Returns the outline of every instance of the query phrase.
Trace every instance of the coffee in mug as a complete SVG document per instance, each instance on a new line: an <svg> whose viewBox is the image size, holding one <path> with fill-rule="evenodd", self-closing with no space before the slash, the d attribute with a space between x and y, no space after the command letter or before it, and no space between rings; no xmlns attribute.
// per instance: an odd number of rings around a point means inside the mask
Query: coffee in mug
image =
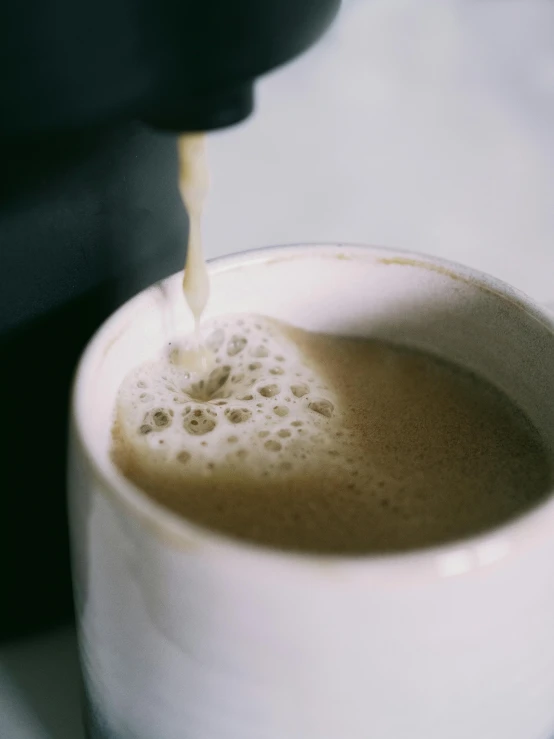
<svg viewBox="0 0 554 739"><path fill-rule="evenodd" d="M118 394L112 458L124 475L158 502L187 519L239 538L279 548L340 554L401 551L473 535L523 512L546 495L551 483L551 469L540 436L523 412L503 393L478 376L430 354L380 341L309 332L256 315L220 316L205 327L205 343L216 359L213 371L190 371L181 364L179 341L171 341L159 357L134 369L125 379Z"/></svg>

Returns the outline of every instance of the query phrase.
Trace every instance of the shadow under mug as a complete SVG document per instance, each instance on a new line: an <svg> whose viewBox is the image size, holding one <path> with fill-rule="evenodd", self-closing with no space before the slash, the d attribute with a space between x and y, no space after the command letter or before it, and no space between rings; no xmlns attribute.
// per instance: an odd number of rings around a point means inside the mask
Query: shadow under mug
<svg viewBox="0 0 554 739"><path fill-rule="evenodd" d="M110 429L116 392L127 370L152 356L171 335L193 328L183 306L180 275L175 275L130 300L103 325L88 346L79 365L73 393L70 442L69 501L75 597L91 739L548 739L554 735L554 501L552 497L519 518L477 537L411 553L384 556L328 557L277 551L236 541L195 525L158 506L117 472L109 461ZM230 312L260 312L311 330L383 338L437 353L484 376L504 391L530 416L554 459L554 322L549 313L509 286L473 270L433 258L376 248L341 245L264 248L210 263L212 295L206 316Z"/></svg>

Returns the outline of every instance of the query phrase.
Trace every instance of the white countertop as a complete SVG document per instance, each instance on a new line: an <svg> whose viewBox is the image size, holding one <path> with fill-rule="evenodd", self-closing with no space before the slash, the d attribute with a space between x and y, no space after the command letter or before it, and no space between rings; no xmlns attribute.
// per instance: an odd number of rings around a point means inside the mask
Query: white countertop
<svg viewBox="0 0 554 739"><path fill-rule="evenodd" d="M308 241L362 242L424 251L468 264L505 279L542 302L554 299L554 4L529 0L404 0L345 0L341 18L324 41L300 60L271 76L258 85L258 110L254 118L238 128L211 136L210 153L213 187L206 213L205 234L207 254L213 256L266 244ZM66 630L0 649L0 739L81 739L78 672L74 633Z"/></svg>

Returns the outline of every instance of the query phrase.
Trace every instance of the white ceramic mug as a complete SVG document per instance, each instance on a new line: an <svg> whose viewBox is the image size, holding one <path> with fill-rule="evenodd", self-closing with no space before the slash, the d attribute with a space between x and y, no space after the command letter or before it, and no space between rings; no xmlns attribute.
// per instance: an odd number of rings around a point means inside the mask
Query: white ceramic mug
<svg viewBox="0 0 554 739"><path fill-rule="evenodd" d="M551 739L554 735L554 498L514 521L475 538L404 555L351 557L298 555L239 543L183 520L157 505L115 471L108 456L114 399L121 380L130 368L151 356L175 332L190 329L177 275L130 300L102 326L84 353L75 381L71 422L70 503L75 592L91 739ZM432 258L373 248L336 245L263 249L211 262L212 295L207 314L248 311L272 315L308 329L383 337L432 351L480 373L508 393L530 415L554 458L554 322L548 313L515 290L485 275Z"/></svg>

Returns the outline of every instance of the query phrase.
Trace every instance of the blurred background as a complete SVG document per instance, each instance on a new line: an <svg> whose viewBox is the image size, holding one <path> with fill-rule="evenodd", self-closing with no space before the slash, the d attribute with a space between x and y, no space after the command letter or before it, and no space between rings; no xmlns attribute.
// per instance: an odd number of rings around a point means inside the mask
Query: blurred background
<svg viewBox="0 0 554 739"><path fill-rule="evenodd" d="M523 0L345 0L339 18L326 37L307 54L259 82L256 115L238 127L209 135L209 154L213 185L206 208L205 241L208 257L268 244L309 241L361 242L421 251L466 263L508 281L542 302L554 301L554 2ZM78 670L73 631L64 630L0 649L0 737L8 739L81 739Z"/></svg>
<svg viewBox="0 0 554 739"><path fill-rule="evenodd" d="M309 53L259 83L256 116L237 128L209 136L213 187L206 210L205 241L210 256L265 244L304 241L353 241L417 250L460 261L503 278L540 300L554 300L554 4L545 0L344 0L341 14L329 33Z"/></svg>

